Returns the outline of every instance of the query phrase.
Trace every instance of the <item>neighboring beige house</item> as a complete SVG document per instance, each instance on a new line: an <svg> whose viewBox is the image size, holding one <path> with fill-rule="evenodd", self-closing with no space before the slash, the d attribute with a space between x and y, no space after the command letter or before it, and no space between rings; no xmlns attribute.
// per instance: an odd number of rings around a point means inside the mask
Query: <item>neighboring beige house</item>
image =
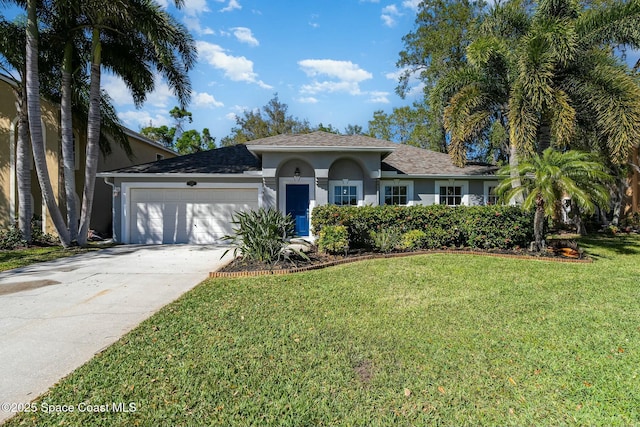
<svg viewBox="0 0 640 427"><path fill-rule="evenodd" d="M12 80L0 75L0 229L5 229L16 221L18 212L15 151L17 136L17 114ZM62 211L65 212L64 201L64 183L62 173L60 123L59 106L42 100L42 122L47 154L47 164L52 185ZM125 130L133 153L132 157L128 158L123 149L113 143L112 153L106 157L101 154L97 171L102 171L174 157L178 154L130 130ZM112 225L112 189L101 180L97 178L91 223L91 228L102 235L111 235ZM35 168L33 168L31 181L34 215L43 219L43 231L54 234L55 230L48 216L42 199ZM84 181L84 155L86 144L86 138L83 131L74 132L76 147L76 180L78 200L81 200Z"/></svg>

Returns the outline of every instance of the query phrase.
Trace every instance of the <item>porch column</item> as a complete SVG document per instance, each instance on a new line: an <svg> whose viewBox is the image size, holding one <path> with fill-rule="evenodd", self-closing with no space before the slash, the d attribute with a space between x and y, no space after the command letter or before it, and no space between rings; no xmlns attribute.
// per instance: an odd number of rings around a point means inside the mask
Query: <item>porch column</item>
<svg viewBox="0 0 640 427"><path fill-rule="evenodd" d="M329 181L328 177L320 177L316 176L316 206L319 206L328 204L328 185Z"/></svg>

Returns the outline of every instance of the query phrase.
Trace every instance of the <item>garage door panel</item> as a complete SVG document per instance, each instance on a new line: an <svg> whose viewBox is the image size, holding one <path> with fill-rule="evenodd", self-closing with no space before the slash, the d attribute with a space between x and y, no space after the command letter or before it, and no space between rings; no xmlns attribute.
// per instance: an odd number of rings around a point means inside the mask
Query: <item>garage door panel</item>
<svg viewBox="0 0 640 427"><path fill-rule="evenodd" d="M166 243L186 243L205 244L219 242L223 236L232 232L231 217L236 212L258 208L258 192L257 188L245 189L231 188L213 189L139 188L133 188L130 193L131 207L129 219L131 236L129 240L133 243L155 244Z"/></svg>

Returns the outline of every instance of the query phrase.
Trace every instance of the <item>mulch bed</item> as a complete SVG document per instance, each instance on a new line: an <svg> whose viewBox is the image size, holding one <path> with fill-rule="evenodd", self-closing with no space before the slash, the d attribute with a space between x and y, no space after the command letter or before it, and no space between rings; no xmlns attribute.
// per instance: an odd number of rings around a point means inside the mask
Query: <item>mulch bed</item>
<svg viewBox="0 0 640 427"><path fill-rule="evenodd" d="M236 258L216 272L211 272L209 277L231 277L288 274L298 272L314 270L336 265L368 259L399 257L418 255L442 253L455 254L465 254L524 259L564 262L590 263L592 260L583 256L579 251L575 242L566 242L558 248L552 246L545 252L537 253L524 250L481 250L465 248L445 248L437 250L426 250L407 252L378 253L372 252L351 252L345 255L331 255L319 253L313 250L307 254L308 260L298 257L293 258L292 261L282 261L273 266L263 263L245 259L241 257Z"/></svg>

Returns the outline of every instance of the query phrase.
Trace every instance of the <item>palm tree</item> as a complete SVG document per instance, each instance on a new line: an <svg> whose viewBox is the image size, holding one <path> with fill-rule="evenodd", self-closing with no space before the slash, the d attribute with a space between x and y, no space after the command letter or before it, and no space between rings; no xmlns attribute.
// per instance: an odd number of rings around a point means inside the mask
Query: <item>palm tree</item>
<svg viewBox="0 0 640 427"><path fill-rule="evenodd" d="M114 1L108 3L97 1L80 2L82 12L86 17L91 30L91 52L89 106L87 129L87 145L85 177L78 242L81 245L86 245L90 221L99 151L100 119L99 109L100 101L100 85L103 48L103 39L121 47L120 53L139 53L138 60L131 64L127 64L114 60L112 70L122 76L132 91L136 102L141 103L151 87L146 87L147 91L141 90L139 77L131 70L149 72L151 67L166 78L183 107L190 98L190 84L187 73L195 61L195 52L194 41L185 28L164 11L160 5L151 0ZM176 6L181 6L182 1L176 0Z"/></svg>
<svg viewBox="0 0 640 427"><path fill-rule="evenodd" d="M451 137L450 152L457 165L465 162L467 146L486 136L487 131L496 121L508 129L510 145L522 153L541 153L550 145L561 147L580 146L581 139L576 136L589 127L606 149L604 154L614 163L624 162L630 149L640 136L640 127L634 125L640 121L640 87L628 69L613 53L616 47L640 47L640 2L635 1L600 7L580 8L577 2L569 0L541 0L532 15L516 0L491 8L478 31L479 36L467 49L467 66L451 75L449 80L458 79L456 84L443 82L444 89L440 88L448 103L445 112L445 122ZM462 80L455 73L463 75Z"/></svg>
<svg viewBox="0 0 640 427"><path fill-rule="evenodd" d="M557 213L559 204L564 197L569 197L582 214L592 214L596 207L606 207L609 202L609 190L607 184L611 181L611 177L603 164L590 153L573 150L561 152L549 147L540 155L536 154L519 164L516 172L522 186L514 188L510 182L514 179L510 174L510 168L506 167L500 170L498 174L502 179L495 191L505 200L510 200L518 194L525 196L522 207L526 210L535 209L534 224L535 250L540 252L544 247L543 241L545 220Z"/></svg>
<svg viewBox="0 0 640 427"><path fill-rule="evenodd" d="M39 69L38 64L39 50L38 41L39 37L37 7L37 0L27 0L26 52L26 79L26 94L29 128L34 161L42 195L55 228L58 234L63 247L68 247L71 243L70 236L63 217L57 205L52 187L46 162L45 146L41 126L41 111Z"/></svg>
<svg viewBox="0 0 640 427"><path fill-rule="evenodd" d="M69 92L69 51L76 48L75 42L69 43L78 34L90 34L90 39L86 40L90 45L90 70L88 98L86 165L81 217L78 233L78 244L85 245L87 240L98 160L100 149L105 147L102 137L101 106L105 105L103 94L100 88L100 73L103 65L122 78L129 88L137 105L141 105L147 95L154 87L154 70L166 79L181 103L184 107L190 96L190 84L187 73L195 61L194 41L183 26L177 22L153 0L140 0L128 1L120 0L106 3L100 1L52 2L53 7L46 10L47 24L59 30L66 25L66 31L61 31L71 36L64 44L65 60L61 61L64 76L62 86L63 98L63 161L67 170L65 184L68 202L74 200L75 195L72 168L72 139L70 135ZM34 156L42 193L63 246L69 246L73 233L66 226L55 201L44 159L44 146L41 133L33 125L40 120L38 91L39 87L37 60L38 54L38 43L37 8L34 0L27 2L27 69L26 76L29 111L33 118L30 122L32 132ZM69 209L69 226L72 230L76 226L73 216L75 209ZM176 6L182 6L182 0L176 0Z"/></svg>
<svg viewBox="0 0 640 427"><path fill-rule="evenodd" d="M26 107L24 104L26 99L24 82L25 70L24 66L25 38L25 28L17 24L0 19L0 63L0 67L7 76L12 76L11 70L16 70L18 78L13 78L15 99L18 117L17 126L16 157L16 172L18 187L18 227L25 241L31 242L31 225L30 221L33 215L33 209L31 201L31 155L28 137L28 120Z"/></svg>

